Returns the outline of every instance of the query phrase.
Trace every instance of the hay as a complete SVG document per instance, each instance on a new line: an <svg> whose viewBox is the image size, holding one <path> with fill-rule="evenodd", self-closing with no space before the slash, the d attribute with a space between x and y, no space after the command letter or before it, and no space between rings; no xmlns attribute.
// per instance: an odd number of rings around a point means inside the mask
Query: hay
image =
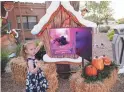
<svg viewBox="0 0 124 92"><path fill-rule="evenodd" d="M56 90L58 87L58 82L56 70L56 65L54 64L42 64L42 66L41 66L43 71L44 71L45 74L49 84L49 90L48 88L47 92L56 92Z"/></svg>
<svg viewBox="0 0 124 92"><path fill-rule="evenodd" d="M81 77L80 74L81 76L81 71L78 72L72 75L70 79L70 87L72 90L72 92L110 92L111 88L113 87L116 82L117 78L117 70L115 70L117 69L113 70L109 78L106 78L103 82L99 82L89 83L84 82L84 78Z"/></svg>
<svg viewBox="0 0 124 92"><path fill-rule="evenodd" d="M27 65L25 61L22 57L16 57L18 58L13 58L11 61L11 67L12 73L12 77L15 83L18 84L25 85L26 76L27 72ZM56 70L56 65L52 63L53 64L46 64L41 62L41 69L43 70L46 77L48 81L49 85L49 90L48 88L47 92L56 92L56 91L58 87L58 80Z"/></svg>
<svg viewBox="0 0 124 92"><path fill-rule="evenodd" d="M11 63L12 77L15 81L17 84L25 84L26 75L27 71L27 67L26 69L27 65L26 67L26 62L24 62L24 59L20 57L16 58L15 58L10 61Z"/></svg>
<svg viewBox="0 0 124 92"><path fill-rule="evenodd" d="M77 77L78 79L81 75L79 70L78 72L72 75L70 79L70 87L73 89L75 89L75 82L77 79Z"/></svg>

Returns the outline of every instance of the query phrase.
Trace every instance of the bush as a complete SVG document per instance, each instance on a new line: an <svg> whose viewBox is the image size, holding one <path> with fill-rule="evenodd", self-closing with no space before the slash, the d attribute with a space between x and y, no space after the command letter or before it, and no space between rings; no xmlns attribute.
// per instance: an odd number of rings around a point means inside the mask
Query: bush
<svg viewBox="0 0 124 92"><path fill-rule="evenodd" d="M16 55L17 57L21 54L20 53L22 47L22 44L18 44L16 48Z"/></svg>
<svg viewBox="0 0 124 92"><path fill-rule="evenodd" d="M110 33L109 31L107 35L109 40L112 41L113 39L114 34L115 34L114 30L111 30Z"/></svg>
<svg viewBox="0 0 124 92"><path fill-rule="evenodd" d="M35 59L42 60L43 60L43 56L46 54L46 50L45 52L44 45L43 48L42 46L38 52L37 52L35 56L37 58Z"/></svg>
<svg viewBox="0 0 124 92"><path fill-rule="evenodd" d="M46 53L44 46L42 46L38 52L37 52L35 56L37 58L35 59L42 60L43 60L43 57ZM35 42L37 46L38 46L38 45L40 41L38 40L35 41Z"/></svg>
<svg viewBox="0 0 124 92"><path fill-rule="evenodd" d="M99 28L99 32L103 33L107 33L108 31L109 29L110 31L110 27L108 26L104 26L103 28L103 26Z"/></svg>
<svg viewBox="0 0 124 92"><path fill-rule="evenodd" d="M2 73L5 72L5 68L9 60L9 56L8 58L9 54L7 50L1 50L1 71Z"/></svg>

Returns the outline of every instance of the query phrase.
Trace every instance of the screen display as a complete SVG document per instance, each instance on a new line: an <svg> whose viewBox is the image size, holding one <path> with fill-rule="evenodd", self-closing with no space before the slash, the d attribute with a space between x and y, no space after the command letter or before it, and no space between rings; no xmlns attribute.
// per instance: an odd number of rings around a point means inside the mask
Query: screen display
<svg viewBox="0 0 124 92"><path fill-rule="evenodd" d="M92 57L92 28L88 27L83 27L81 28L64 28L50 29L50 44L51 52L53 56L56 55L60 56L58 55L68 54L69 56L69 54L73 55L71 54L76 54L88 60L90 60Z"/></svg>

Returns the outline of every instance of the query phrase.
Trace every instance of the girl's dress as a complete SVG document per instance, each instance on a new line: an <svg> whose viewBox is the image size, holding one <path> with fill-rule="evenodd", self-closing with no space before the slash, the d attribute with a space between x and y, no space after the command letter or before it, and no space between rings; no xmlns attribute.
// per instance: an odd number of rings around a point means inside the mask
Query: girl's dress
<svg viewBox="0 0 124 92"><path fill-rule="evenodd" d="M39 71L38 69L37 73L34 74L28 71L27 73L26 86L26 92L46 92L46 90L48 87L48 82L45 77L42 70L39 68ZM36 67L35 63L35 59L29 58L28 57L27 62L32 62L28 60L32 60L34 68Z"/></svg>

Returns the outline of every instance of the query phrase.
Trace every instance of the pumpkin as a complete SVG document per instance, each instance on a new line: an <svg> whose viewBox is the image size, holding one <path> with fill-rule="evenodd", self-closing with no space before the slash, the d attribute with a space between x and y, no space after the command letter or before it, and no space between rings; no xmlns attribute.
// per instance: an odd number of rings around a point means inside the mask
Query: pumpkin
<svg viewBox="0 0 124 92"><path fill-rule="evenodd" d="M104 63L102 58L99 58L97 57L93 59L92 62L91 62L94 67L99 70L103 70L104 68Z"/></svg>
<svg viewBox="0 0 124 92"><path fill-rule="evenodd" d="M97 70L94 66L90 65L88 65L87 67L86 65L85 71L86 75L91 76L96 76L97 74Z"/></svg>
<svg viewBox="0 0 124 92"><path fill-rule="evenodd" d="M103 58L104 65L108 66L111 65L111 59L108 57L104 55L103 54L102 60Z"/></svg>

